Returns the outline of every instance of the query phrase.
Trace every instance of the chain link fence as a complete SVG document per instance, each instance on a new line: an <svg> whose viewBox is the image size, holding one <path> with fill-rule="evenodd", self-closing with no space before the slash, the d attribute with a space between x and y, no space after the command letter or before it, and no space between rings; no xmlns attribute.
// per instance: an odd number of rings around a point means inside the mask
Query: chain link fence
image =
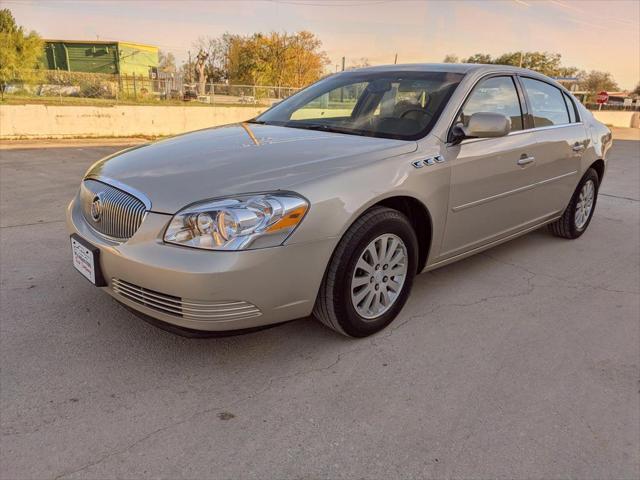
<svg viewBox="0 0 640 480"><path fill-rule="evenodd" d="M630 104L625 105L624 103L616 102L618 103L604 104L600 105L600 104L593 102L583 104L590 110L618 111L633 111L640 112L640 99L634 101Z"/></svg>
<svg viewBox="0 0 640 480"><path fill-rule="evenodd" d="M102 74L51 70L36 70L23 78L2 85L4 102L15 103L84 104L153 104L164 105L189 103L195 105L236 105L269 106L297 92L299 89L286 86L239 85L207 83L203 85L188 82L180 75L163 74L153 78L147 75Z"/></svg>

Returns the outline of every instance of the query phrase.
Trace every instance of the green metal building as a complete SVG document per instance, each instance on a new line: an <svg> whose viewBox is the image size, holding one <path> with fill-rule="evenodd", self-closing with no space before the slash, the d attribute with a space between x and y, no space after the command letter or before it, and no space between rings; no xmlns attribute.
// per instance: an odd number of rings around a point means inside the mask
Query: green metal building
<svg viewBox="0 0 640 480"><path fill-rule="evenodd" d="M154 46L128 42L55 40L45 40L45 51L42 61L45 69L81 72L148 76L150 69L158 66L158 48Z"/></svg>

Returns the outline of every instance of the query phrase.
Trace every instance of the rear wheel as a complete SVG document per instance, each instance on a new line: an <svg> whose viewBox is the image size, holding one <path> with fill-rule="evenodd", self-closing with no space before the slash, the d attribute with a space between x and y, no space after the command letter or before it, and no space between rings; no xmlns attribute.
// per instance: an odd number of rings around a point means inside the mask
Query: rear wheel
<svg viewBox="0 0 640 480"><path fill-rule="evenodd" d="M574 239L580 237L586 230L592 218L595 209L599 184L599 178L597 173L593 168L589 168L578 185L562 217L549 225L549 230L556 236L569 239Z"/></svg>
<svg viewBox="0 0 640 480"><path fill-rule="evenodd" d="M370 335L386 327L398 314L404 305L411 289L417 265L418 242L414 231L408 219L398 211L383 207L374 207L357 220L345 234L335 251L323 280L314 309L314 316L327 326L345 335L359 337Z"/></svg>

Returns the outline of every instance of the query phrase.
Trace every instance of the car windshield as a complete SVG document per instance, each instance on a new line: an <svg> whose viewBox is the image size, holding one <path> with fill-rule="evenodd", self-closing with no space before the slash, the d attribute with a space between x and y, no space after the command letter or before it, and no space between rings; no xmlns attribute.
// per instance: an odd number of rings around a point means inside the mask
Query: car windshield
<svg viewBox="0 0 640 480"><path fill-rule="evenodd" d="M356 135L411 140L423 137L431 130L463 75L458 73L438 72L349 72L332 76L318 82L290 97L256 118L251 122L287 127L343 133Z"/></svg>

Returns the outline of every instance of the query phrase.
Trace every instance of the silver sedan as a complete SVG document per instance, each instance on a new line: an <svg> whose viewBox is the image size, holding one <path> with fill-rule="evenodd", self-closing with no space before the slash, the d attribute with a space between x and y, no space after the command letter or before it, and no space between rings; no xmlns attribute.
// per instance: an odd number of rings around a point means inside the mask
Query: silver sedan
<svg viewBox="0 0 640 480"><path fill-rule="evenodd" d="M201 130L124 151L97 162L87 172L67 212L74 266L88 279L127 306L161 326L185 334L245 330L311 315L338 332L355 337L367 336L384 328L399 314L410 293L415 275L456 261L546 225L553 235L574 240L585 232L594 213L599 186L604 174L612 134L561 85L533 71L500 66L447 64L373 67L334 75L316 83L245 123Z"/></svg>

